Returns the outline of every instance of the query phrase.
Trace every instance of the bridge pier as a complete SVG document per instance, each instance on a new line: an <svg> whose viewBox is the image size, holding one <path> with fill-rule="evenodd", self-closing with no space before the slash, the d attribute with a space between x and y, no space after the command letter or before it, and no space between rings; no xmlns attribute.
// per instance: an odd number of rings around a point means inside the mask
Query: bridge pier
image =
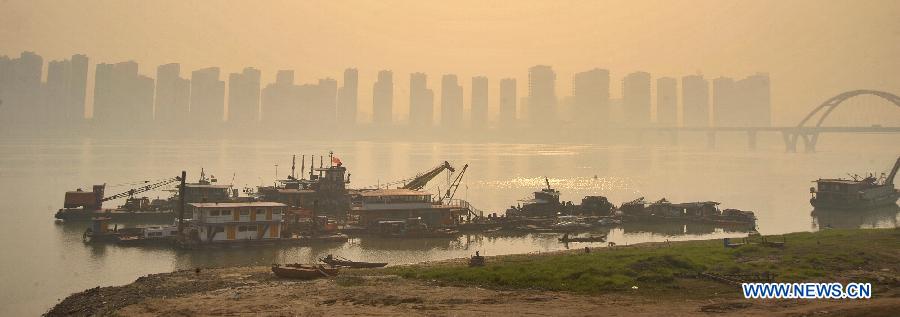
<svg viewBox="0 0 900 317"><path fill-rule="evenodd" d="M818 140L819 134L818 132L797 132L783 131L782 134L786 147L786 151L793 153L797 152L797 146L800 139L802 139L805 152L810 153L815 152L816 145Z"/></svg>

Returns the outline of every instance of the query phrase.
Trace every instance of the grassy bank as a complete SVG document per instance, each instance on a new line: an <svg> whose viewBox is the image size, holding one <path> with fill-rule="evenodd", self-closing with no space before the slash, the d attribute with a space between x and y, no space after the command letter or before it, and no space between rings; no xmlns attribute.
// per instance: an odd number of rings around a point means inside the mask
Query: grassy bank
<svg viewBox="0 0 900 317"><path fill-rule="evenodd" d="M721 240L693 241L649 244L626 247L593 249L591 253L575 252L540 255L514 255L489 258L486 267L469 268L463 263L448 263L435 265L396 267L386 270L391 273L414 279L433 280L455 284L514 289L518 288L551 290L593 294L631 289L636 286L643 290L668 291L682 289L695 281L679 277L698 273L731 274L747 274L774 273L776 282L853 281L874 283L876 288L897 288L900 263L900 229L858 229L854 230L827 230L814 233L799 233L767 237L768 241L787 241L783 248L769 247L758 244L748 244L735 248L725 248Z"/></svg>

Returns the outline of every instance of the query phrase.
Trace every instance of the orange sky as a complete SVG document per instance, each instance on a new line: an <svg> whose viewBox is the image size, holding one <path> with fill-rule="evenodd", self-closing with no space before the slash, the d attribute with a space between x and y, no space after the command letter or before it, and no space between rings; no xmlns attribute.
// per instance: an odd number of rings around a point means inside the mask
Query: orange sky
<svg viewBox="0 0 900 317"><path fill-rule="evenodd" d="M439 97L440 74L453 72L461 77L467 100L472 75L490 76L492 111L496 111L499 78L518 77L520 95L527 91L527 67L537 64L552 65L558 74L558 96L569 95L572 72L598 67L611 70L613 98L620 95L619 78L632 71L644 70L656 77L701 73L709 79L719 76L742 77L759 71L771 74L775 123L791 124L820 102L842 91L860 88L880 89L900 94L900 1L705 1L522 1L180 1L0 0L0 54L16 55L23 50L33 50L48 60L62 58L74 53L88 54L92 63L131 60L141 62L141 72L154 77L157 64L181 61L183 76L200 67L222 66L224 78L248 65L262 69L264 84L273 80L276 69L296 69L298 82L311 82L320 77L339 77L346 66L360 68L360 106L363 112L371 112L371 86L378 69L392 69L395 73L395 111L400 119L407 115L409 73L419 71L429 74L429 85Z"/></svg>

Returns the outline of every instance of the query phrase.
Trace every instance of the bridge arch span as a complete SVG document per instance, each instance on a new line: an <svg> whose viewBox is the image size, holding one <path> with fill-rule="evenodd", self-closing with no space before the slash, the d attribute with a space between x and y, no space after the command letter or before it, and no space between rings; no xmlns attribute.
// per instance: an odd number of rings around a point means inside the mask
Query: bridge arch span
<svg viewBox="0 0 900 317"><path fill-rule="evenodd" d="M847 91L831 98L827 100L812 111L797 125L798 128L802 128L818 113L822 112L814 127L821 127L822 124L832 111L845 101L851 98L862 95L873 95L889 101L900 108L900 96L895 95L884 91L859 89L859 90Z"/></svg>

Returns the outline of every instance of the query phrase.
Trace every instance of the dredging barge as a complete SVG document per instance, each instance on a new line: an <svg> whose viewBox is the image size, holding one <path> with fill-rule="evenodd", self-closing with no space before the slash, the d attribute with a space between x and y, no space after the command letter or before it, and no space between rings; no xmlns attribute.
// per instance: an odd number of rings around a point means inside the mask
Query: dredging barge
<svg viewBox="0 0 900 317"><path fill-rule="evenodd" d="M900 191L894 188L893 182L900 166L900 158L899 156L888 176L882 174L879 179L870 174L866 177L853 175L851 179L816 179L816 187L810 187L811 198L809 203L817 209L835 209L839 210L860 209L869 209L888 206L895 206L900 195Z"/></svg>

